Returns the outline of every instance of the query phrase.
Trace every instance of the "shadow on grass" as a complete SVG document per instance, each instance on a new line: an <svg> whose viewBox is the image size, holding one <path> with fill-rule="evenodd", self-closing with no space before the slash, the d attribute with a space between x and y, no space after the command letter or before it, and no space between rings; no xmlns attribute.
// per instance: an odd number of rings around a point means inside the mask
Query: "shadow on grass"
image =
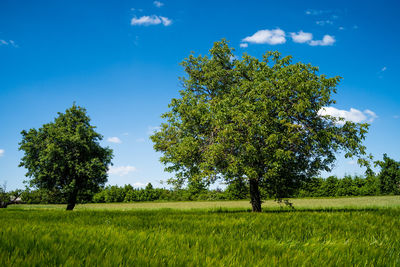
<svg viewBox="0 0 400 267"><path fill-rule="evenodd" d="M264 208L261 213L298 213L307 212L324 213L347 212L376 212L388 209L386 208L371 207L368 207L364 208L308 208L290 209L286 208L272 209ZM208 211L211 213L252 213L251 209L247 209L235 210L230 209L218 208L219 209L213 209Z"/></svg>

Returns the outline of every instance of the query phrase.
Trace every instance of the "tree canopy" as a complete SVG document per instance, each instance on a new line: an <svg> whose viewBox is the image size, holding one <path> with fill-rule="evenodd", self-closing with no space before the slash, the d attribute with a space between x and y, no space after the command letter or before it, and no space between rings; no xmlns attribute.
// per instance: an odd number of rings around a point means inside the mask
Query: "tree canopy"
<svg viewBox="0 0 400 267"><path fill-rule="evenodd" d="M260 60L247 54L239 58L234 55L234 50L228 46L226 40L215 43L209 54L196 56L192 54L181 63L187 75L181 78L182 88L179 98L172 99L169 105L170 110L161 116L165 121L158 132L151 136L155 150L163 153L160 161L166 165L166 170L177 175L169 181L178 184L194 181L210 183L222 179L228 183L239 180L248 181L253 211L261 211L260 186L266 188L272 197L282 198L302 181L317 174L322 170L329 171L333 165L337 152L344 151L346 157L361 156L365 154L365 147L361 144L368 129L368 124L355 123L323 114L320 110L335 103L332 97L341 78L337 76L329 78L325 75L318 75L319 68L310 64L292 63L292 56L282 57L279 52L266 52Z"/></svg>
<svg viewBox="0 0 400 267"><path fill-rule="evenodd" d="M41 188L59 192L64 195L68 203L67 210L73 210L78 196L91 195L96 192L104 185L107 180L107 171L112 158L112 150L107 147L105 148L101 147L99 143L103 137L95 131L95 127L90 124L90 119L87 115L85 109L74 104L71 108L67 109L64 113L58 113L58 117L52 122L44 125L38 129L23 130L19 149L25 152L19 167L25 167L27 170L26 176L31 178L30 185L41 189Z"/></svg>

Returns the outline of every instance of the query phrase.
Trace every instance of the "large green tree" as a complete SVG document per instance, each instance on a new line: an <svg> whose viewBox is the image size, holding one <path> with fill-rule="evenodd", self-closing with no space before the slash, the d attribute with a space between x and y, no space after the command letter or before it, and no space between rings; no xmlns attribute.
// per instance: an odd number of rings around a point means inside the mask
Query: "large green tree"
<svg viewBox="0 0 400 267"><path fill-rule="evenodd" d="M266 52L260 60L247 54L238 59L225 40L215 43L208 55L196 57L192 54L181 63L187 75L181 78L183 88L180 92L180 97L172 99L169 111L162 115L165 120L158 132L151 136L155 150L163 153L161 160L166 166L166 170L177 175L170 181L179 184L189 180L213 182L221 178L228 183L239 179L248 180L253 211L261 211L260 185L264 187L270 195L280 198L284 197L302 181L317 174L322 170L329 171L335 160L337 151L344 150L346 157L365 155L365 148L361 143L367 132L368 124L360 124L321 114L322 109L335 103L332 96L341 77L328 78L324 75L318 75L318 67L299 62L293 64L290 56L283 57L277 52Z"/></svg>
<svg viewBox="0 0 400 267"><path fill-rule="evenodd" d="M67 200L67 210L73 210L77 200L77 197L90 195L96 192L104 185L107 180L107 171L112 158L112 150L107 147L103 148L99 143L103 137L95 131L95 127L90 124L90 119L87 115L85 109L74 104L71 108L67 109L64 113L58 113L58 117L52 122L44 125L38 129L31 129L28 131L22 131L22 140L20 143L20 150L24 151L24 155L19 166L27 168L27 176L30 177L30 185L42 189L61 192Z"/></svg>

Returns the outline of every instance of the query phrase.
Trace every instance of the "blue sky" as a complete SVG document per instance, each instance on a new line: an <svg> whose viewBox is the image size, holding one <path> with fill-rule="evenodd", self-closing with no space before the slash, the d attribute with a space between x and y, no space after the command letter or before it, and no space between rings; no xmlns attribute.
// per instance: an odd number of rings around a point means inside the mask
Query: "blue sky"
<svg viewBox="0 0 400 267"><path fill-rule="evenodd" d="M7 182L7 189L23 188L25 169L17 167L23 152L18 151L21 130L40 127L71 106L73 102L86 108L93 124L104 137L102 144L114 149L114 165L109 174L109 184L131 184L139 186L149 182L156 186L163 186L158 181L168 179L172 174L165 173L158 159L160 155L153 150L149 135L161 122L160 115L166 111L171 98L178 96L179 85L178 77L184 75L179 63L193 51L197 54L205 54L215 41L226 38L239 56L245 52L260 58L266 50L278 50L284 55L293 55L295 61L307 62L320 67L320 72L329 76L339 75L343 77L335 97L337 104L325 111L355 121L371 122L370 131L365 142L369 151L379 160L384 152L396 160L400 160L400 87L397 81L399 70L399 4L394 1L165 1L44 1L1 0L0 5L0 184ZM332 175L363 173L351 160L339 157Z"/></svg>

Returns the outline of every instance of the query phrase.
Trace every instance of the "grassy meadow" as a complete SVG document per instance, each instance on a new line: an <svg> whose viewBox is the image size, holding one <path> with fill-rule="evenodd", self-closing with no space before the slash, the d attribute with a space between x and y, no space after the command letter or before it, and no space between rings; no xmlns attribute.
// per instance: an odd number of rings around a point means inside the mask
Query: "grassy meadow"
<svg viewBox="0 0 400 267"><path fill-rule="evenodd" d="M272 266L276 265L331 266L400 266L400 196L370 197L323 199L292 199L296 210L291 210L272 201L267 201L263 204L264 212L259 214L249 213L250 206L247 201L135 203L78 205L72 213L64 211L66 205L14 205L0 211L0 266L46 266L53 265L76 266L80 265L91 266L95 265L114 266L118 265L141 266Z"/></svg>

